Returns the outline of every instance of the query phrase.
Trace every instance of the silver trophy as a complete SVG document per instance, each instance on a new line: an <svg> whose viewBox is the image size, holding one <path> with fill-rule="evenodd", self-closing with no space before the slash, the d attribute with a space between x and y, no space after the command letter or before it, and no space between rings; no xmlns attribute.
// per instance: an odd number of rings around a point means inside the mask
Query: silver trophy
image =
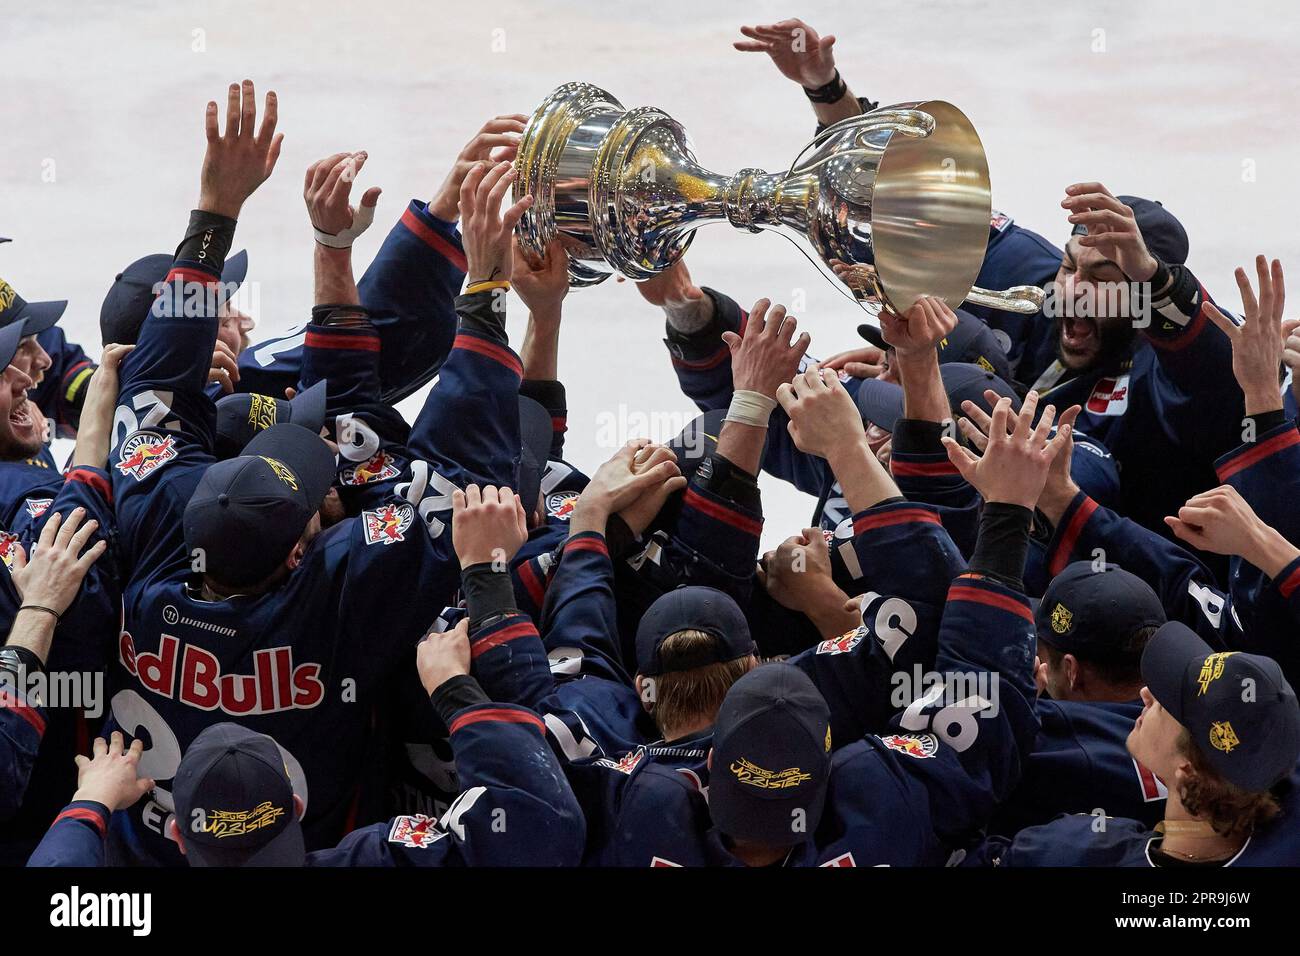
<svg viewBox="0 0 1300 956"><path fill-rule="evenodd" d="M616 272L636 280L647 279L672 265L685 253L700 225L724 221L746 231L775 230L812 248L811 262L867 308L886 306L902 314L922 295L939 296L953 309L965 302L1023 313L1034 313L1042 306L1043 290L1029 285L996 292L972 286L983 262L990 229L991 195L987 163L980 139L965 114L947 102L934 100L883 108L833 124L815 137L783 174L748 168L726 177L700 167L683 126L653 106L627 110L612 95L588 83L569 83L554 90L534 112L522 136L516 160L515 199L531 193L535 201L517 227L523 246L539 256L557 234L568 250L571 286L594 285Z"/></svg>

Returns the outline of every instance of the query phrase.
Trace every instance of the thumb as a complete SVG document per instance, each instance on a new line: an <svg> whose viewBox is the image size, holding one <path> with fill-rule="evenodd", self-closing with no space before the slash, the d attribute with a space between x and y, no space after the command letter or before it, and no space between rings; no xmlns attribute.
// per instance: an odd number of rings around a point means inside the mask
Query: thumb
<svg viewBox="0 0 1300 956"><path fill-rule="evenodd" d="M737 333L728 330L723 332L721 337L732 353L736 352L741 342L741 338Z"/></svg>
<svg viewBox="0 0 1300 956"><path fill-rule="evenodd" d="M844 371L851 376L857 378L876 378L884 372L884 366L857 362L849 362L844 365Z"/></svg>
<svg viewBox="0 0 1300 956"><path fill-rule="evenodd" d="M361 203L363 206L372 208L376 206L382 191L381 187L371 187L362 195Z"/></svg>
<svg viewBox="0 0 1300 956"><path fill-rule="evenodd" d="M952 438L947 435L941 439L950 461L966 481L973 485L972 478L977 461L967 450L963 448Z"/></svg>
<svg viewBox="0 0 1300 956"><path fill-rule="evenodd" d="M25 568L28 562L26 552L22 545L14 542L12 546L11 556L12 558L12 570L16 571Z"/></svg>

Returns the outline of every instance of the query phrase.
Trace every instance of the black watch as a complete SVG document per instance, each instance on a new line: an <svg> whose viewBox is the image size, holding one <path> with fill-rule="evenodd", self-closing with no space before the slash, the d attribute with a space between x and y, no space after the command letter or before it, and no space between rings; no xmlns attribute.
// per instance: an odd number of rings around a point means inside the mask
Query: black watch
<svg viewBox="0 0 1300 956"><path fill-rule="evenodd" d="M35 653L24 647L8 645L0 648L0 670L9 672L19 679L24 673L28 674L37 673L43 674L45 670L44 664Z"/></svg>

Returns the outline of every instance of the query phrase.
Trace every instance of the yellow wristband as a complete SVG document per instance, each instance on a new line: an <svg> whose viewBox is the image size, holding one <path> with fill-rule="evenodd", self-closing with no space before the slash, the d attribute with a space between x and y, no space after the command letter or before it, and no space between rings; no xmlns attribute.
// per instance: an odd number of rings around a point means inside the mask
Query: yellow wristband
<svg viewBox="0 0 1300 956"><path fill-rule="evenodd" d="M497 289L504 289L508 290L510 287L510 282L505 280L484 280L472 284L466 287L465 294L473 294L479 292Z"/></svg>

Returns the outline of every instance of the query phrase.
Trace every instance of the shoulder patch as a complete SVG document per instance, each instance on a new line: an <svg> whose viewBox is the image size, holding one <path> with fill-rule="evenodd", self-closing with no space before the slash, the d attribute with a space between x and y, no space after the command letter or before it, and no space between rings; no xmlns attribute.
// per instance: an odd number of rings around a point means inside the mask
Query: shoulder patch
<svg viewBox="0 0 1300 956"><path fill-rule="evenodd" d="M377 544L388 545L405 540L405 533L414 522L414 510L410 504L390 504L376 510L362 512L359 518L362 522L364 538L367 545Z"/></svg>
<svg viewBox="0 0 1300 956"><path fill-rule="evenodd" d="M447 836L447 832L438 828L437 819L420 814L395 817L388 838L389 842L422 849Z"/></svg>
<svg viewBox="0 0 1300 956"><path fill-rule="evenodd" d="M546 499L546 511L549 516L564 521L569 521L579 497L578 493L567 491L563 491L548 495Z"/></svg>
<svg viewBox="0 0 1300 956"><path fill-rule="evenodd" d="M933 758L938 750L938 740L934 735L929 733L916 735L890 735L880 737L881 742L888 748L918 759Z"/></svg>
<svg viewBox="0 0 1300 956"><path fill-rule="evenodd" d="M390 479L398 476L400 472L393 457L381 449L368 461L347 467L340 472L340 480L344 485L357 486Z"/></svg>
<svg viewBox="0 0 1300 956"><path fill-rule="evenodd" d="M819 868L855 868L856 864L855 860L851 852L846 852L831 859L819 864Z"/></svg>
<svg viewBox="0 0 1300 956"><path fill-rule="evenodd" d="M1118 416L1124 414L1127 409L1129 389L1129 374L1125 374L1115 377L1106 377L1099 379L1087 401L1085 408L1090 413L1106 416Z"/></svg>
<svg viewBox="0 0 1300 956"><path fill-rule="evenodd" d="M175 438L170 435L165 436L151 431L137 431L128 437L121 446L116 467L120 473L140 481L158 468L176 457Z"/></svg>
<svg viewBox="0 0 1300 956"><path fill-rule="evenodd" d="M14 562L15 548L19 540L17 535L8 532L4 532L0 534L0 559L6 568L11 568Z"/></svg>
<svg viewBox="0 0 1300 956"><path fill-rule="evenodd" d="M848 631L836 638L823 641L817 645L816 654L836 655L850 652L862 641L862 627L852 631Z"/></svg>
<svg viewBox="0 0 1300 956"><path fill-rule="evenodd" d="M613 770L630 775L643 758L645 750L639 749L626 754L617 760L606 758L600 758L594 761L595 764Z"/></svg>

